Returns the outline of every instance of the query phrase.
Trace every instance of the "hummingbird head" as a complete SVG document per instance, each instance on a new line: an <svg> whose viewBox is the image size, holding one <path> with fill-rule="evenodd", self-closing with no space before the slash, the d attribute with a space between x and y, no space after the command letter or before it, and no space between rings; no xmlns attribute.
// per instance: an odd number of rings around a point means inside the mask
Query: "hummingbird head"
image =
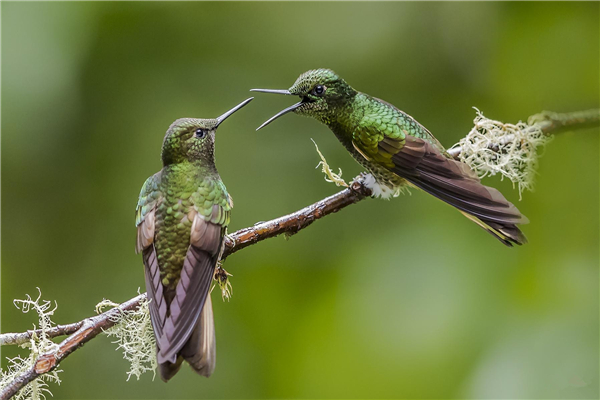
<svg viewBox="0 0 600 400"><path fill-rule="evenodd" d="M222 122L235 112L250 102L254 98L249 98L216 119L206 119L184 118L178 119L172 123L167 131L163 141L162 150L162 160L164 166L180 163L188 161L206 160L214 163L214 143L216 130Z"/></svg>
<svg viewBox="0 0 600 400"><path fill-rule="evenodd" d="M283 110L262 124L257 130L262 128L281 116L291 112L301 115L312 117L324 123L328 123L334 120L337 111L353 99L358 92L349 85L333 71L329 69L317 69L305 72L299 76L293 86L286 90L252 89L252 91L290 95L296 95L300 97L301 101Z"/></svg>

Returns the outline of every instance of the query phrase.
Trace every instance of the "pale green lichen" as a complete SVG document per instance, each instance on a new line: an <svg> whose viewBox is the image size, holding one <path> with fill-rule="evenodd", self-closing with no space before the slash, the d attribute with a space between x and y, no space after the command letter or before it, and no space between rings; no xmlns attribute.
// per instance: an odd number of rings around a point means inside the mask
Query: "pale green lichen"
<svg viewBox="0 0 600 400"><path fill-rule="evenodd" d="M9 363L6 370L0 371L0 391L8 386L14 379L33 367L39 356L45 353L55 350L58 346L48 338L46 332L55 325L51 318L57 307L56 303L53 304L49 301L41 300L41 292L38 287L39 295L34 301L28 294L25 300L14 300L14 305L24 313L34 310L38 314L39 326L34 325L33 330L41 330L41 335L33 334L29 341L19 346L30 349L30 353L27 357L23 358L19 356L12 358L7 358ZM47 382L53 382L59 385L61 381L58 375L62 371L57 368L52 371L38 377L21 389L13 398L17 400L37 400L46 399L46 395L52 395Z"/></svg>
<svg viewBox="0 0 600 400"><path fill-rule="evenodd" d="M474 121L474 128L450 150L460 148L459 159L469 165L481 178L498 174L509 179L518 189L520 198L524 190L533 190L538 160L545 146L553 139L546 135L537 124L537 120L533 117L526 123L520 122L515 125L504 123L486 118L482 112L475 108L477 115Z"/></svg>
<svg viewBox="0 0 600 400"><path fill-rule="evenodd" d="M320 165L322 168L322 172L326 175L324 179L328 182L334 183L338 186L342 186L346 187L350 186L342 179L342 172L341 167L337 174L332 171L324 156L320 151L315 141L311 139L315 146L317 152L321 160L316 167L317 169Z"/></svg>
<svg viewBox="0 0 600 400"><path fill-rule="evenodd" d="M134 374L139 381L141 374L149 371L153 371L153 380L155 376L157 367L156 356L156 345L148 307L150 301L144 298L136 310L121 310L111 319L115 322L114 326L104 331L107 336L116 338L113 342L118 345L117 350L123 350L123 358L130 363L127 380L129 380ZM118 304L106 299L96 305L96 312L99 313L106 307L116 307L120 304Z"/></svg>

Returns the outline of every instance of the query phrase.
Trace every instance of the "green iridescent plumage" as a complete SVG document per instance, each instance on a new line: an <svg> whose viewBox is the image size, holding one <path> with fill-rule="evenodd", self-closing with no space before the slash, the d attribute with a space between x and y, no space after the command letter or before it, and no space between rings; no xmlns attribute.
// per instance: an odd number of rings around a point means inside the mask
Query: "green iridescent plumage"
<svg viewBox="0 0 600 400"><path fill-rule="evenodd" d="M167 287L173 289L178 282L183 261L189 245L194 214L198 213L214 224L218 224L224 228L229 224L231 207L230 198L223 183L215 169L205 168L201 162L186 162L165 167L162 171L149 178L143 186L138 205L136 224L140 224L144 217L150 210L155 209L155 245L158 255L162 284ZM213 216L213 209L216 205L217 211Z"/></svg>
<svg viewBox="0 0 600 400"><path fill-rule="evenodd" d="M214 161L214 140L216 129L223 120L250 101L250 98L217 119L179 119L171 125L164 138L162 149L163 169L147 179L142 188L136 210L137 241L136 251L143 254L147 291L150 301L150 314L157 344L157 358L161 378L166 381L178 371L183 360L187 361L197 373L208 377L213 372L216 358L212 308L209 291L215 268L223 248L223 240L229 220L233 203L217 171Z"/></svg>
<svg viewBox="0 0 600 400"><path fill-rule="evenodd" d="M285 109L265 122L258 130L281 116L290 112L311 117L327 125L356 160L373 175L367 182L375 195L387 198L392 195L397 195L404 186L412 186L423 190L458 209L465 215L508 246L525 243L526 239L516 225L528 222L524 216L495 189L482 185L474 172L466 165L451 158L438 140L424 127L413 118L389 103L355 90L334 72L327 69L318 69L303 73L289 90L252 89L256 91L300 96L301 101Z"/></svg>

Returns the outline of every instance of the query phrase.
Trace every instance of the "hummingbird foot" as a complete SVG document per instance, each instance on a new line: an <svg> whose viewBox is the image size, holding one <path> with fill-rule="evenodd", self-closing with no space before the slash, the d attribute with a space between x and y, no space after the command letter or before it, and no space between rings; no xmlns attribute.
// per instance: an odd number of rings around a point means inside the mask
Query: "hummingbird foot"
<svg viewBox="0 0 600 400"><path fill-rule="evenodd" d="M233 275L222 268L221 262L219 261L215 270L214 277L213 277L220 289L223 301L229 301L232 295L232 286L230 281L228 277Z"/></svg>
<svg viewBox="0 0 600 400"><path fill-rule="evenodd" d="M235 247L236 243L236 242L235 238L227 233L225 233L225 242L230 243L231 245L231 247Z"/></svg>
<svg viewBox="0 0 600 400"><path fill-rule="evenodd" d="M349 186L342 178L342 171L340 167L337 174L332 171L324 156L320 151L315 141L311 138L321 159L321 161L317 164L316 169L320 166L322 167L322 172L326 175L325 180L328 182L334 183L338 186L349 187Z"/></svg>

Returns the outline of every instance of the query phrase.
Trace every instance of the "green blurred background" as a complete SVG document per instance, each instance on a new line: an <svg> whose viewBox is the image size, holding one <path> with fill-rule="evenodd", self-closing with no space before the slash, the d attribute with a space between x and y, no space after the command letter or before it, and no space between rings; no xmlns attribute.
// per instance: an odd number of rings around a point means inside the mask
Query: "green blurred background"
<svg viewBox="0 0 600 400"><path fill-rule="evenodd" d="M159 153L164 131L178 117L216 117L249 96L250 87L287 88L307 68L332 67L354 87L395 104L425 125L448 147L470 131L477 106L488 117L514 123L542 110L567 111L599 107L599 3L108 3L2 3L2 332L28 330L36 319L15 309L11 300L42 290L44 298L58 301L57 322L68 323L89 316L102 297L124 302L144 285L141 258L134 254L134 209L142 182L161 167ZM219 352L216 372L208 381L186 368L167 385L149 375L125 383L128 366L106 337L94 340L61 364L63 385L52 388L56 399L128 398L457 398L598 398L599 165L597 128L557 136L541 159L536 193L525 193L522 202L509 182L493 178L485 182L501 189L532 221L524 230L531 244L508 249L451 208L420 192L388 201L367 200L328 217L288 240L275 238L230 256L224 267L233 274L234 298L226 304L213 294ZM231 231L289 213L340 190L322 179L312 137L333 167L341 167L348 179L361 171L331 133L317 122L290 115L256 134L254 128L294 99L261 95L219 129L216 153L218 169L235 201ZM3 348L2 366L18 349Z"/></svg>

